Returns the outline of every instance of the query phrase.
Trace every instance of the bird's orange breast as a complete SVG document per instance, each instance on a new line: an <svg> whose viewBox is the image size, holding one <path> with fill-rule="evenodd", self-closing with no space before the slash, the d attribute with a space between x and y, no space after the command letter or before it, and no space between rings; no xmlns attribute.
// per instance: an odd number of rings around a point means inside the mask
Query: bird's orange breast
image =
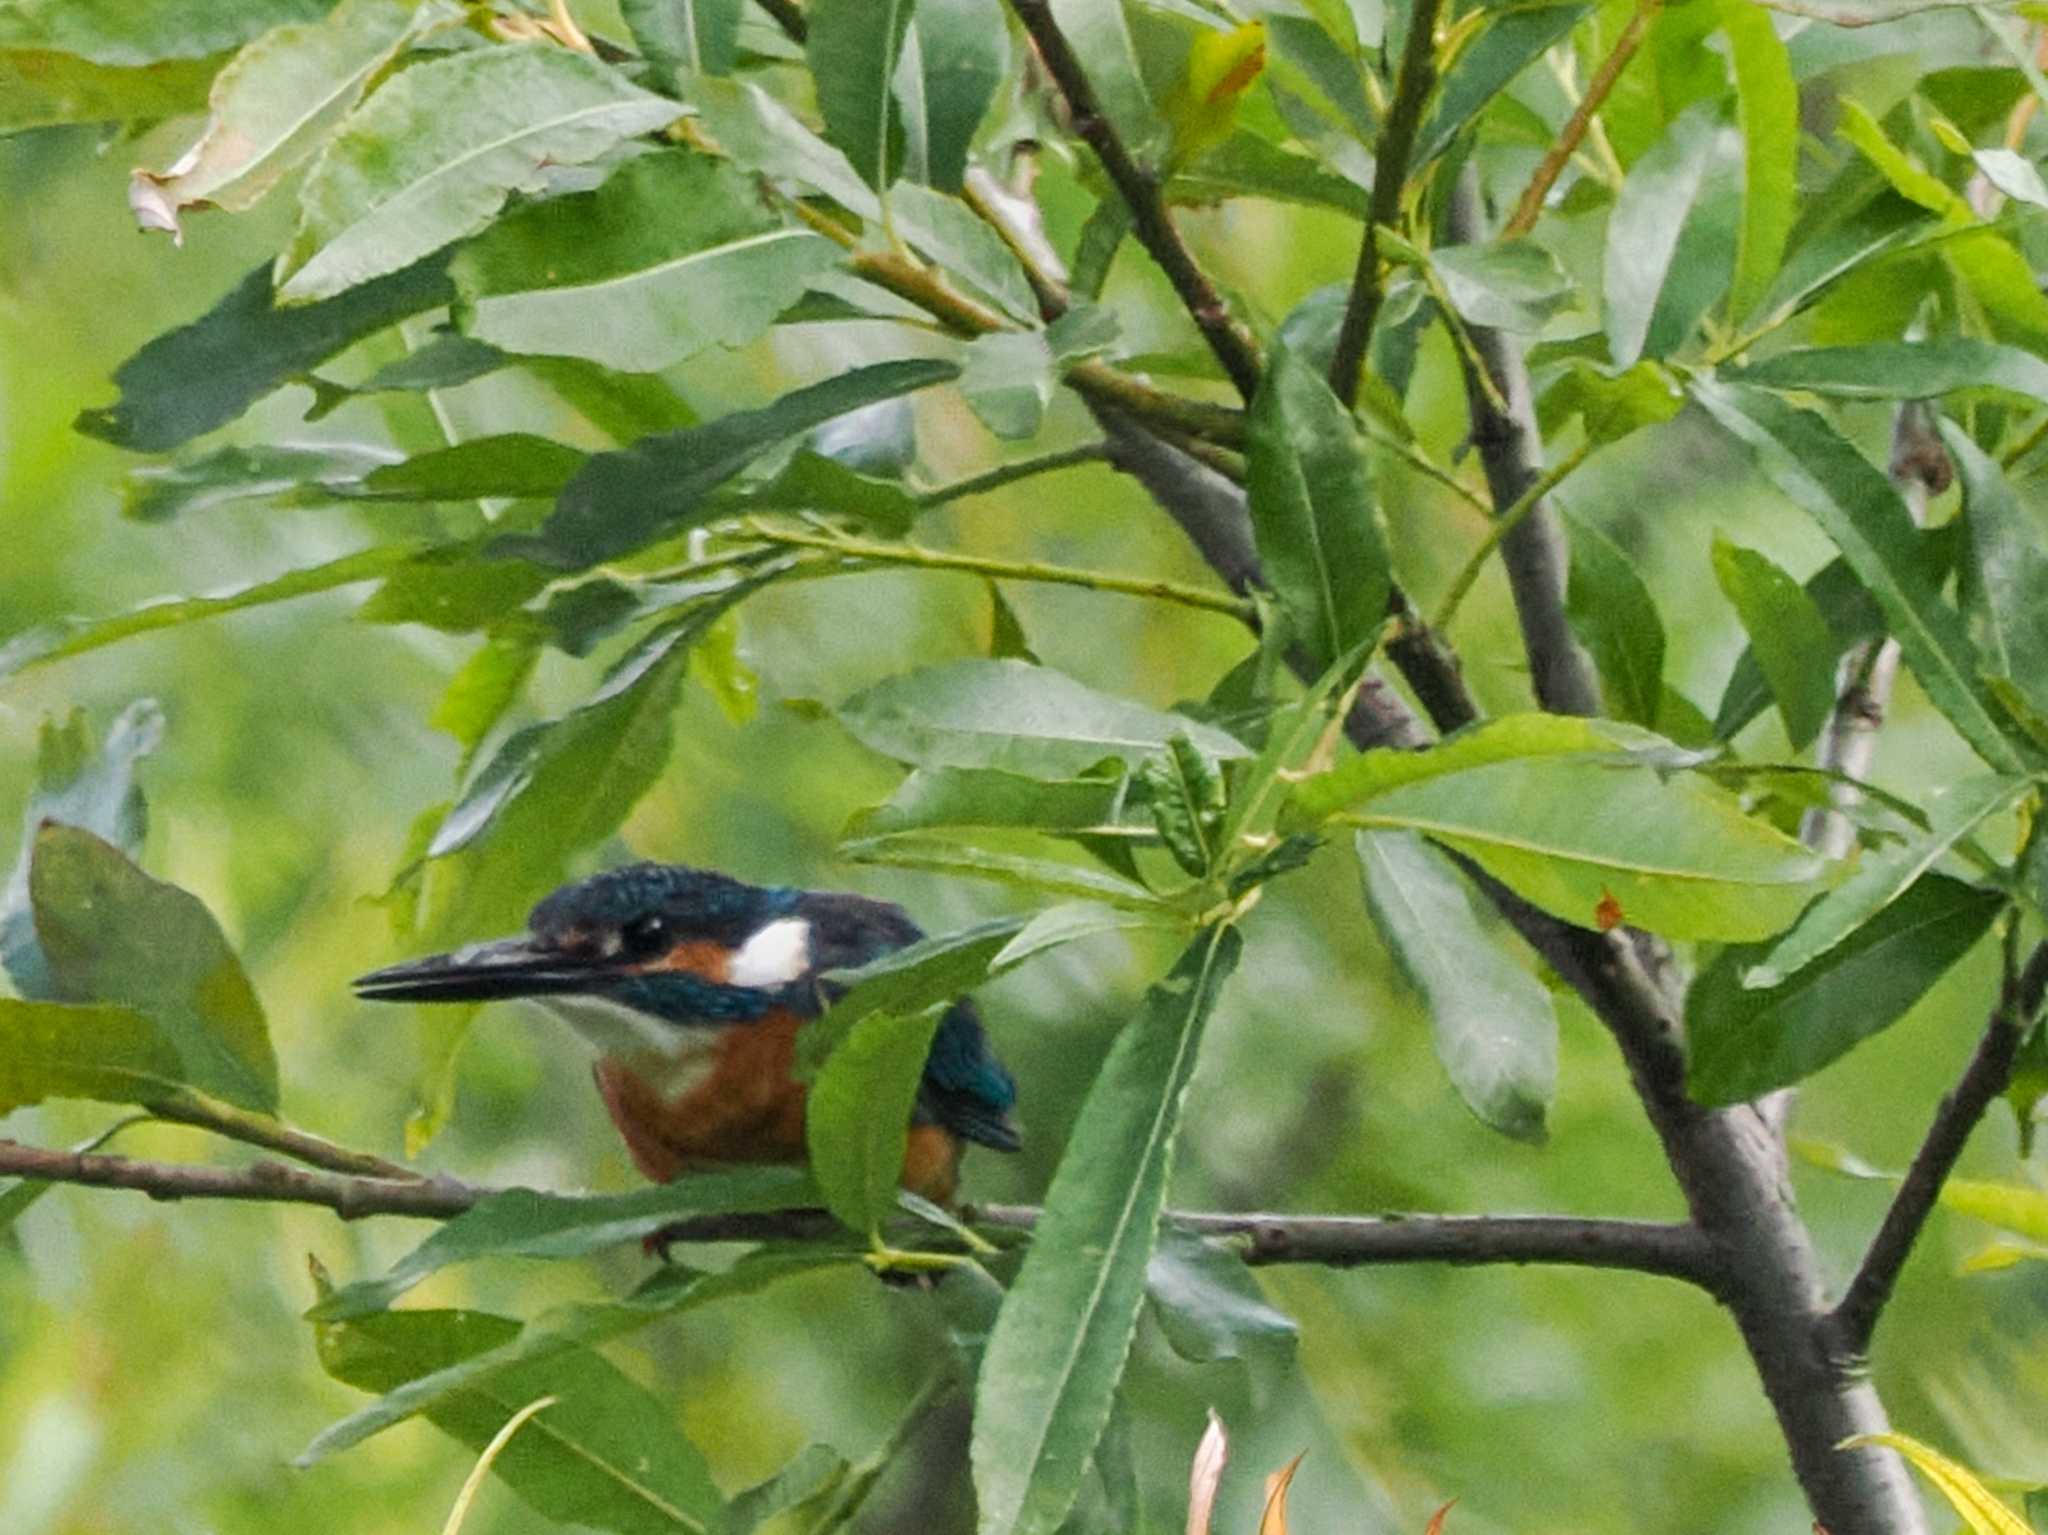
<svg viewBox="0 0 2048 1535"><path fill-rule="evenodd" d="M604 1059L595 1067L598 1088L638 1170L652 1181L665 1182L706 1166L803 1161L806 1154L804 1113L807 1087L794 1076L796 1034L806 1021L785 1009L774 1009L757 1020L723 1027L713 1048L710 1068L679 1092L665 1092L619 1059ZM961 1144L940 1125L907 1126L903 1186L939 1202L949 1201L956 1189Z"/></svg>

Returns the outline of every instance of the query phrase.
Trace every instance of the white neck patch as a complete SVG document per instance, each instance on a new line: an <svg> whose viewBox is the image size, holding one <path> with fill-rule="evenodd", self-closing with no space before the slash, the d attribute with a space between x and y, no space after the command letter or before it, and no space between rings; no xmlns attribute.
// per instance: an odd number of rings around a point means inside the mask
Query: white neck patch
<svg viewBox="0 0 2048 1535"><path fill-rule="evenodd" d="M801 918L784 918L766 923L733 952L727 968L726 985L771 990L799 979L810 966L810 922Z"/></svg>

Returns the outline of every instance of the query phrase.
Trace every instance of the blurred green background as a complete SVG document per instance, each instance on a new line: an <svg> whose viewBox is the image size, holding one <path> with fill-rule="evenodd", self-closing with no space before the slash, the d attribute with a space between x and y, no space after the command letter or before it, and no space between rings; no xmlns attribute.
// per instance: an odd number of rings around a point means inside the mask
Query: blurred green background
<svg viewBox="0 0 2048 1535"><path fill-rule="evenodd" d="M1745 1355L1711 1302L1671 1282L1586 1271L1266 1271L1267 1293L1303 1326L1297 1365L1181 1365L1146 1324L1133 1374L1148 1529L1179 1528L1187 1462L1211 1404L1230 1423L1235 1451L1216 1528L1250 1533L1264 1474L1307 1446L1292 1508L1298 1533L1416 1530L1451 1496L1454 1532L1803 1530L1808 1522ZM320 1373L303 1323L309 1253L346 1279L391 1261L426 1228L287 1208L155 1205L134 1194L59 1189L0 1242L0 1533L436 1531L470 1458L421 1422L304 1473L287 1463L317 1430L361 1401ZM291 1120L397 1156L418 1062L410 1019L351 1001L348 977L401 956L379 908L414 815L451 792L457 749L423 723L466 644L420 628L350 624L360 590L137 639L0 685L0 824L23 799L40 720L84 707L97 731L131 698L161 699L170 732L142 773L152 812L146 866L200 894L241 948L269 1011ZM1561 1088L1545 1147L1490 1135L1463 1110L1432 1060L1425 1023L1368 927L1347 854L1335 849L1267 898L1197 1077L1173 1199L1181 1207L1680 1214L1680 1202L1603 1032L1564 1000ZM286 198L245 219L192 218L184 249L137 235L123 200L128 167L173 159L187 129L119 143L60 129L0 141L0 638L40 621L236 584L357 547L365 520L427 517L413 510L223 508L152 528L120 517L120 477L137 461L69 430L137 344L200 313L282 238ZM746 608L743 646L765 681L759 716L736 727L701 688L685 695L670 770L595 864L642 856L712 865L754 880L849 886L903 901L933 930L1001 908L985 888L839 864L832 850L847 815L889 791L896 770L781 700L841 697L887 674L987 646L988 602L978 581L897 573L802 584ZM613 1354L668 1398L729 1492L765 1475L810 1440L865 1454L945 1355L934 1302L843 1270L671 1320ZM2039 1430L2047 1270L1955 1277L1989 1232L1938 1214L1880 1336L1874 1369L1900 1426L2000 1473L2048 1477L2048 1437ZM1826 557L1818 533L1745 477L1713 436L1687 418L1599 458L1563 497L1642 560L1673 638L1669 677L1709 712L1741 641L1706 563L1717 528L1806 575ZM424 1160L481 1181L609 1190L635 1181L590 1089L580 1046L518 1006L487 1011L463 1051L453 1121ZM1035 1200L1096 1061L1165 953L1096 940L988 988L989 1026L1022 1083L1027 1154L970 1159L969 1198ZM1904 1023L1803 1090L1794 1128L1899 1166L1979 1029L1995 967L1980 951ZM1196 556L1131 485L1092 467L950 508L920 535L976 549L1204 581ZM1086 592L1030 587L1009 593L1041 658L1099 687L1163 704L1202 694L1247 645L1227 621ZM1350 269L1349 239L1317 215L1243 206L1187 219L1202 256L1263 315ZM622 1291L644 1266L626 1251L598 1264L481 1266L436 1277L412 1303L482 1305L526 1316L551 1300ZM945 1530L967 1522L962 1423L941 1414L868 1509L866 1529ZM1426 606L1479 535L1469 509L1385 464L1386 505L1405 579ZM705 414L841 362L800 326L671 380ZM1879 753L1878 778L1902 792L1953 776L1963 754L1907 684ZM1512 624L1490 574L1455 636L1489 707L1525 705ZM1839 1277L1877 1221L1886 1188L1797 1169L1797 1188ZM447 422L590 435L538 392L490 378L438 400ZM236 440L386 440L395 423L364 401L310 426L294 387L230 430ZM957 404L920 404L922 464L935 481L986 466L997 447ZM1445 457L1463 432L1462 396L1448 357L1426 353L1411 411ZM1129 336L1182 334L1157 280L1127 254L1111 287ZM62 1103L0 1119L0 1134L56 1146L89 1136L113 1111ZM580 699L599 665L549 654L531 692L538 712ZM469 1516L472 1535L553 1529L495 1486ZM2003 1109L1978 1133L1964 1170L2014 1175L2015 1133ZM125 1131L118 1150L167 1157L232 1155L192 1132ZM1080 438L1087 422L1063 400L1045 444ZM1067 171L1054 165L1046 192L1057 227Z"/></svg>

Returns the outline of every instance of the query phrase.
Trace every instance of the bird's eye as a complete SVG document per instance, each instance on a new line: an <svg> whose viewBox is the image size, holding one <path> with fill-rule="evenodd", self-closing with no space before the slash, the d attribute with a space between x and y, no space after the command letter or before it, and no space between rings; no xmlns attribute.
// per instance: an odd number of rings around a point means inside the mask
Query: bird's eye
<svg viewBox="0 0 2048 1535"><path fill-rule="evenodd" d="M621 931L622 942L628 951L637 955L648 955L663 950L668 944L668 923L661 914L649 914L630 920Z"/></svg>

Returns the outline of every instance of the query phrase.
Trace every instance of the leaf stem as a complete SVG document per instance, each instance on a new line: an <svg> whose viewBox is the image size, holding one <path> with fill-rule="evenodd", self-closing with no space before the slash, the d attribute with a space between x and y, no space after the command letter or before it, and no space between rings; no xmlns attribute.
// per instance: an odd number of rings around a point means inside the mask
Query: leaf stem
<svg viewBox="0 0 2048 1535"><path fill-rule="evenodd" d="M152 1117L203 1129L232 1140L288 1155L307 1164L330 1171L381 1179L421 1181L423 1174L370 1153L353 1150L268 1116L237 1107L194 1089L184 1088L173 1096L148 1105Z"/></svg>
<svg viewBox="0 0 2048 1535"><path fill-rule="evenodd" d="M888 543L832 534L823 534L771 527L751 520L743 529L747 537L773 545L822 551L870 566L894 566L955 571L991 578L1074 586L1103 592L1150 598L1230 616L1248 624L1256 621L1256 607L1250 600L1224 592L1159 579L1132 577L1031 561L1010 561L925 548L911 544Z"/></svg>
<svg viewBox="0 0 2048 1535"><path fill-rule="evenodd" d="M930 508L993 491L1032 476L1084 464L1109 461L1110 449L1106 441L1098 440L1034 457L1001 464L981 473L919 493L917 499L921 507Z"/></svg>
<svg viewBox="0 0 2048 1535"><path fill-rule="evenodd" d="M1329 377L1331 388L1348 408L1355 404L1362 370L1384 296L1379 247L1380 229L1393 227L1399 217L1411 159L1424 110L1435 83L1435 32L1442 0L1415 0L1408 17L1408 29L1393 100L1385 116L1375 148L1374 184L1351 291L1331 359Z"/></svg>
<svg viewBox="0 0 2048 1535"><path fill-rule="evenodd" d="M1258 388L1262 365L1256 341L1231 315L1219 292L1200 267L1165 208L1159 176L1136 160L1099 104L1084 69L1052 13L1049 0L1010 0L1011 10L1031 38L1046 69L1068 102L1075 132L1090 146L1132 214L1133 231L1159 266L1241 396L1249 402ZM1424 0L1433 10L1436 0Z"/></svg>
<svg viewBox="0 0 2048 1535"><path fill-rule="evenodd" d="M1494 520L1487 533L1451 583L1432 622L1432 627L1440 631L1447 629L1485 565L1502 543L1558 484L1578 468L1590 454L1594 445L1590 439L1580 443L1555 465L1535 480L1507 510Z"/></svg>
<svg viewBox="0 0 2048 1535"><path fill-rule="evenodd" d="M1620 74L1638 50L1648 28L1662 8L1663 0L1640 0L1636 10L1588 82L1585 93L1532 176L1500 234L1504 240L1527 235L1540 216L1547 195L1589 129L1619 79Z"/></svg>

